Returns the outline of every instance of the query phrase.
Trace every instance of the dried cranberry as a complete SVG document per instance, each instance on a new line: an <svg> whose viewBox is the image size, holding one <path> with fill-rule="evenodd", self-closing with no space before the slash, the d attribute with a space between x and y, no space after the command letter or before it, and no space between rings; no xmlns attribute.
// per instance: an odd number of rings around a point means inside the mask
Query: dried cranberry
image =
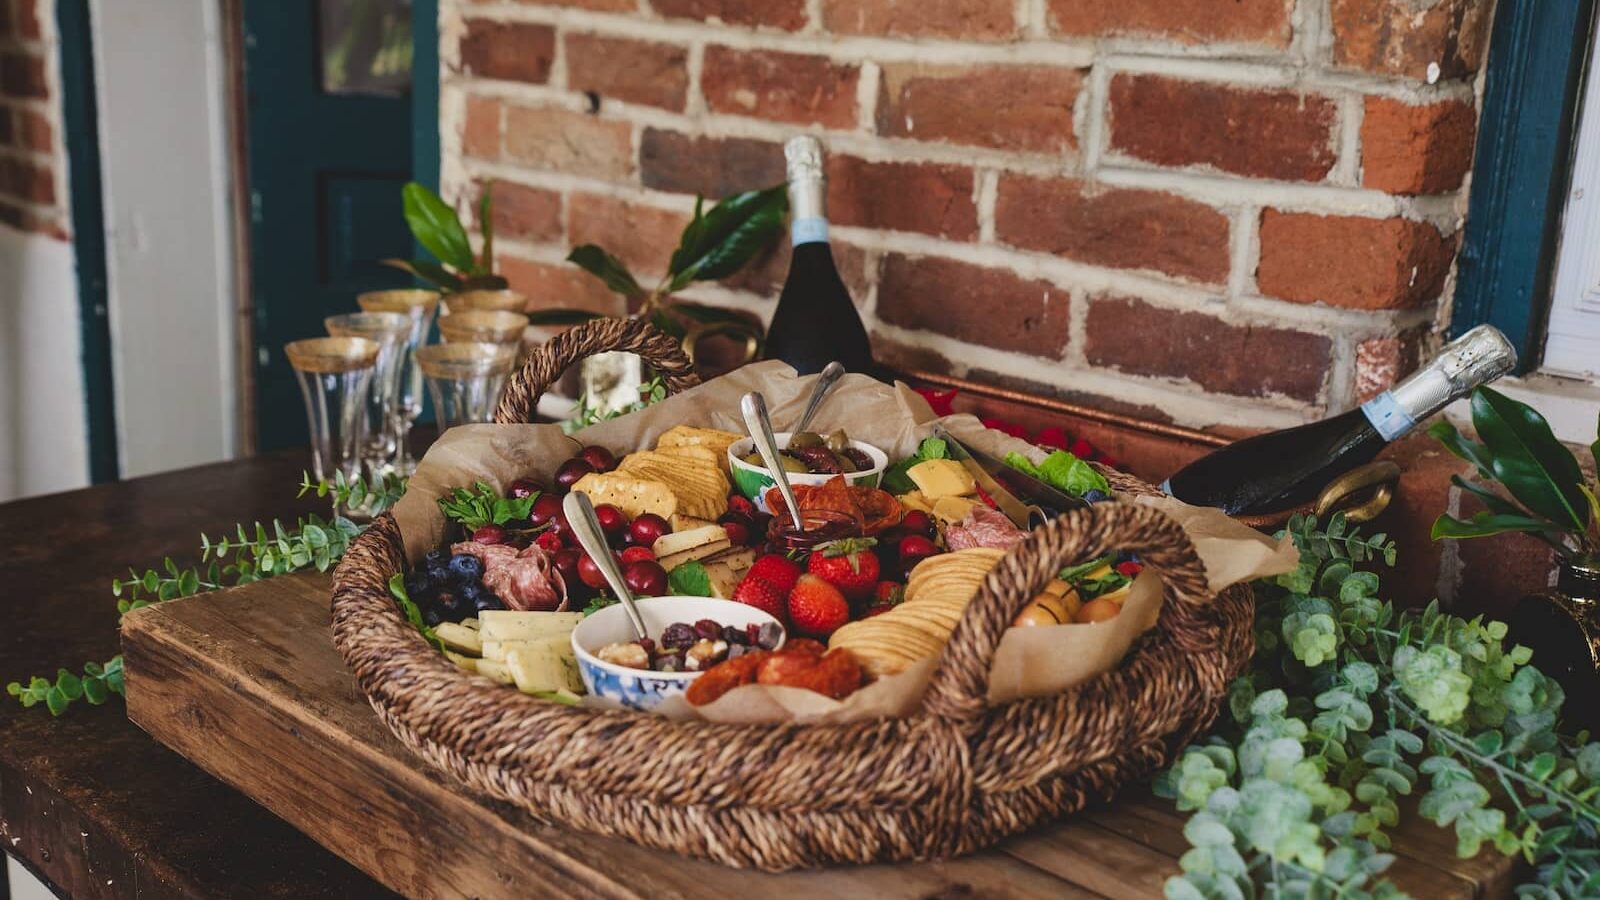
<svg viewBox="0 0 1600 900"><path fill-rule="evenodd" d="M696 642L700 638L693 627L685 623L674 623L667 626L662 632L659 640L662 647L669 649L684 649Z"/></svg>
<svg viewBox="0 0 1600 900"><path fill-rule="evenodd" d="M694 629L698 637L709 640L716 640L721 636L722 626L710 619L701 619L694 623Z"/></svg>
<svg viewBox="0 0 1600 900"><path fill-rule="evenodd" d="M758 644L759 634L761 626L759 623L752 622L745 627L746 643L753 646Z"/></svg>
<svg viewBox="0 0 1600 900"><path fill-rule="evenodd" d="M647 638L641 638L636 642L648 653L654 655L656 652L656 644L654 640Z"/></svg>

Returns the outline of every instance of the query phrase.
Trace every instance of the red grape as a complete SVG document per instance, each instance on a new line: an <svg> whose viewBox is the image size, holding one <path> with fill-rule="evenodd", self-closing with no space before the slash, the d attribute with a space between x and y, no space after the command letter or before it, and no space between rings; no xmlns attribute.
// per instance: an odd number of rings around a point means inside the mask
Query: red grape
<svg viewBox="0 0 1600 900"><path fill-rule="evenodd" d="M505 543L507 539L507 532L502 526L494 524L485 524L477 529L472 533L471 540L478 543L494 545Z"/></svg>
<svg viewBox="0 0 1600 900"><path fill-rule="evenodd" d="M608 472L616 467L617 461L614 455L606 448L595 445L584 446L574 457L580 459L587 463L597 472Z"/></svg>
<svg viewBox="0 0 1600 900"><path fill-rule="evenodd" d="M754 533L753 524L749 518L733 513L726 513L717 520L723 527L731 543L736 546L744 546L748 545Z"/></svg>
<svg viewBox="0 0 1600 900"><path fill-rule="evenodd" d="M594 467L587 461L577 458L566 460L556 471L553 480L558 489L562 492L570 491L574 484L584 476L595 471Z"/></svg>
<svg viewBox="0 0 1600 900"><path fill-rule="evenodd" d="M929 536L933 535L933 523L931 517L924 511L913 509L906 512L899 526L907 533Z"/></svg>
<svg viewBox="0 0 1600 900"><path fill-rule="evenodd" d="M629 546L620 551L619 557L621 561L625 564L641 560L653 560L656 558L653 552L650 548L641 546Z"/></svg>
<svg viewBox="0 0 1600 900"><path fill-rule="evenodd" d="M579 559L577 565L577 572L581 581L590 588L599 589L606 585L605 577L598 563L590 555L582 554Z"/></svg>
<svg viewBox="0 0 1600 900"><path fill-rule="evenodd" d="M652 547L657 538L672 531L670 524L661 516L651 513L644 513L633 520L629 526L629 539L632 544L645 547Z"/></svg>
<svg viewBox="0 0 1600 900"><path fill-rule="evenodd" d="M659 596L668 592L668 579L667 572L658 562L651 560L639 560L626 565L623 571L624 580L628 587L634 594L642 596Z"/></svg>
<svg viewBox="0 0 1600 900"><path fill-rule="evenodd" d="M907 536L900 541L898 550L902 570L907 573L918 563L924 559L940 552L937 546L928 537L913 534Z"/></svg>
<svg viewBox="0 0 1600 900"><path fill-rule="evenodd" d="M524 478L513 481L506 490L506 497L513 499L522 499L543 492L543 487L541 483L531 478Z"/></svg>
<svg viewBox="0 0 1600 900"><path fill-rule="evenodd" d="M529 517L529 523L535 527L543 526L562 511L562 503L561 498L553 494L543 494L533 503Z"/></svg>
<svg viewBox="0 0 1600 900"><path fill-rule="evenodd" d="M603 533L608 541L613 543L625 536L629 530L629 521L625 513L615 505L609 504L600 504L594 508L597 520Z"/></svg>
<svg viewBox="0 0 1600 900"><path fill-rule="evenodd" d="M554 565L566 585L572 590L581 583L581 577L579 571L579 561L585 557L582 551L575 548L564 548L555 552L553 556Z"/></svg>

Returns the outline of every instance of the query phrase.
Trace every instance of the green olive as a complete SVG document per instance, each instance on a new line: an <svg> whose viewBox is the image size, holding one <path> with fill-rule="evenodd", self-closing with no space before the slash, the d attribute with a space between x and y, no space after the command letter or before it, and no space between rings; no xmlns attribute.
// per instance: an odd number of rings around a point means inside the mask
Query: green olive
<svg viewBox="0 0 1600 900"><path fill-rule="evenodd" d="M809 469L806 463L794 457L786 455L780 455L784 471L792 473L808 473Z"/></svg>
<svg viewBox="0 0 1600 900"><path fill-rule="evenodd" d="M824 443L822 436L812 432L797 432L790 437L787 447L792 448L801 449L822 446Z"/></svg>
<svg viewBox="0 0 1600 900"><path fill-rule="evenodd" d="M765 467L765 463L758 452L751 452L741 459L748 464L758 467Z"/></svg>
<svg viewBox="0 0 1600 900"><path fill-rule="evenodd" d="M842 429L838 429L828 435L825 442L826 448L838 454L850 446L850 441L846 432Z"/></svg>
<svg viewBox="0 0 1600 900"><path fill-rule="evenodd" d="M835 458L842 472L847 473L853 473L858 471L856 465L847 457L842 454L835 453Z"/></svg>

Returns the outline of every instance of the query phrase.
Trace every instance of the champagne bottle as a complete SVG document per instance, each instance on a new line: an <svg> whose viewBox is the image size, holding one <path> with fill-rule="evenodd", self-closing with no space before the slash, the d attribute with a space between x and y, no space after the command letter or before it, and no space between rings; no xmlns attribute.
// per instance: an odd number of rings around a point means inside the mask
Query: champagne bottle
<svg viewBox="0 0 1600 900"><path fill-rule="evenodd" d="M1430 364L1363 405L1338 416L1305 425L1246 438L1200 458L1171 476L1163 486L1174 497L1190 504L1217 507L1231 515L1251 515L1277 512L1311 500L1336 476L1370 461L1387 445L1453 401L1511 370L1516 365L1516 351L1502 333L1490 325L1481 325L1449 344Z"/></svg>
<svg viewBox="0 0 1600 900"><path fill-rule="evenodd" d="M785 145L793 247L791 265L766 337L766 356L787 362L803 375L818 372L835 359L850 371L874 374L878 371L873 359L868 335L846 287L838 274L828 241L828 225L825 212L825 183L820 142L814 137L800 135Z"/></svg>

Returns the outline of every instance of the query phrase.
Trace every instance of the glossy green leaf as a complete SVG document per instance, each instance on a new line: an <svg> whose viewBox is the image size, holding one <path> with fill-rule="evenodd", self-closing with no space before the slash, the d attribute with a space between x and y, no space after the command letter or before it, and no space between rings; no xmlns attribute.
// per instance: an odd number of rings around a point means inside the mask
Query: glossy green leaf
<svg viewBox="0 0 1600 900"><path fill-rule="evenodd" d="M1431 538L1435 540L1446 538L1460 539L1491 536L1511 532L1528 533L1547 532L1553 527L1549 522L1524 516L1498 515L1484 511L1464 520L1447 515L1440 515L1435 521L1431 530Z"/></svg>
<svg viewBox="0 0 1600 900"><path fill-rule="evenodd" d="M554 308L531 311L527 313L530 323L536 325L573 325L603 317L599 314L586 310L562 308Z"/></svg>
<svg viewBox="0 0 1600 900"><path fill-rule="evenodd" d="M417 241L443 263L461 272L469 273L474 270L474 260L466 232L456 212L431 190L416 182L408 182L403 189L402 196L405 219Z"/></svg>
<svg viewBox="0 0 1600 900"><path fill-rule="evenodd" d="M642 296L646 293L622 261L596 245L586 244L572 249L566 259L603 281L610 290L630 299Z"/></svg>
<svg viewBox="0 0 1600 900"><path fill-rule="evenodd" d="M1580 530L1587 525L1589 511L1578 487L1582 480L1581 469L1572 453L1555 438L1546 420L1532 408L1483 386L1473 393L1472 404L1474 426L1491 454L1494 474L1513 496L1531 511L1563 526Z"/></svg>
<svg viewBox="0 0 1600 900"><path fill-rule="evenodd" d="M779 185L765 190L746 192L725 199L701 216L697 205L697 215L683 233L678 247L672 255L669 270L671 277L669 292L676 291L697 280L715 280L731 275L781 235L788 206L786 185Z"/></svg>
<svg viewBox="0 0 1600 900"><path fill-rule="evenodd" d="M424 260L406 260L395 258L382 260L381 264L405 271L417 278L441 290L455 291L461 289L463 285L462 279L451 273L435 262Z"/></svg>
<svg viewBox="0 0 1600 900"><path fill-rule="evenodd" d="M1506 515L1528 517L1527 511L1485 487L1466 480L1459 475L1453 475L1451 479L1452 483L1480 499L1491 513L1499 515Z"/></svg>
<svg viewBox="0 0 1600 900"><path fill-rule="evenodd" d="M1446 420L1441 419L1428 428L1428 434L1440 442L1452 454L1475 465L1482 477L1492 479L1493 475L1491 454L1485 446L1460 434L1453 424Z"/></svg>
<svg viewBox="0 0 1600 900"><path fill-rule="evenodd" d="M493 273L494 265L492 209L492 200L493 180L483 183L479 199L479 225L483 240L481 251L476 269L476 274Z"/></svg>

